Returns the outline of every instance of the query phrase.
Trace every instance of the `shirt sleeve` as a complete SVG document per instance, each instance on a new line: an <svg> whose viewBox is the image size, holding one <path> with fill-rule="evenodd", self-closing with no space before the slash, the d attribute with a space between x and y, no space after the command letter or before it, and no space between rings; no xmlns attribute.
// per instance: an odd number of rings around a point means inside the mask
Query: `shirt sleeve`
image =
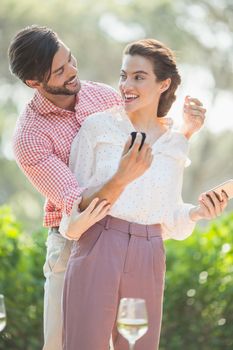
<svg viewBox="0 0 233 350"><path fill-rule="evenodd" d="M116 105L123 106L123 101L121 96L117 90L116 90L112 87L106 84L102 83L96 83L101 88L99 92L102 94L102 99L105 100L105 109L111 108Z"/></svg>
<svg viewBox="0 0 233 350"><path fill-rule="evenodd" d="M85 130L85 126L82 126L79 132L74 139L72 145L71 149L69 166L82 188L87 188L91 180L93 173L94 151L94 147L91 142L88 134ZM69 234L68 230L69 224L75 220L77 220L80 214L79 205L80 201L76 201L70 215L66 213L63 213L62 218L59 229L60 233L65 237L69 239L68 234Z"/></svg>
<svg viewBox="0 0 233 350"><path fill-rule="evenodd" d="M54 154L52 141L47 136L42 133L37 132L37 133L30 132L30 134L24 133L16 134L13 140L13 148L15 157L18 164L29 180L41 194L50 200L63 212L67 214L71 212L74 203L81 195L84 189L85 188L80 187L74 175L66 164Z"/></svg>

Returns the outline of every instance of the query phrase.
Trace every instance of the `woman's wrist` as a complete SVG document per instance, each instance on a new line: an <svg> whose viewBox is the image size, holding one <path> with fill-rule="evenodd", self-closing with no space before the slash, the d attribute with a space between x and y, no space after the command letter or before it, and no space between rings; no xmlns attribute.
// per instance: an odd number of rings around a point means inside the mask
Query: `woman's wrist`
<svg viewBox="0 0 233 350"><path fill-rule="evenodd" d="M188 129L183 125L181 128L181 132L187 140L189 140L193 134L195 132L188 130L190 129Z"/></svg>
<svg viewBox="0 0 233 350"><path fill-rule="evenodd" d="M196 222L202 219L202 218L199 212L200 207L198 206L194 206L196 207L191 208L189 212L190 221L191 219L194 222Z"/></svg>

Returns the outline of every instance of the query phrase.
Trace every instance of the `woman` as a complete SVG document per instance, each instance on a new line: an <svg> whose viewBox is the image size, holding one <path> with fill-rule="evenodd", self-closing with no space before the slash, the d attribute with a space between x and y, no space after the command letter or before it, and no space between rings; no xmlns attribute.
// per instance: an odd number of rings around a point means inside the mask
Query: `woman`
<svg viewBox="0 0 233 350"><path fill-rule="evenodd" d="M141 176L127 186L117 201L113 203L106 217L88 229L74 245L69 262L65 280L64 293L64 350L108 350L111 333L115 350L128 350L127 341L120 336L116 328L116 316L120 298L125 297L142 298L146 300L149 325L148 333L136 342L135 350L158 350L161 323L165 268L165 254L163 246L163 238L184 239L192 233L196 221L203 218L212 218L221 213L227 205L227 198L224 193L221 200L212 192L200 196L198 206L183 203L181 197L183 169L187 160L188 142L181 133L173 131L169 126L162 122L175 99L175 92L181 81L172 52L159 41L146 39L136 42L127 46L124 52L119 86L124 102L124 109L119 107L90 116L84 123L72 146L71 155L71 166L81 186L96 189L112 177L119 165L124 143L132 131L138 132L136 141L131 149L124 149L125 154L138 154L138 163L142 158L146 159L147 167L141 172ZM69 234L70 227L64 217L61 229ZM140 150L141 132L146 132L146 142Z"/></svg>

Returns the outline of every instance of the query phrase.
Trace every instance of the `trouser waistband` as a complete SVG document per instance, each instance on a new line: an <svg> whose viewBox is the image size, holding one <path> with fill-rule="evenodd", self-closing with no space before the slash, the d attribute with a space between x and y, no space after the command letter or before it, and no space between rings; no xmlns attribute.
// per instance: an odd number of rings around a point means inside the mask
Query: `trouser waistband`
<svg viewBox="0 0 233 350"><path fill-rule="evenodd" d="M162 229L160 224L146 225L134 223L128 221L113 217L108 215L97 223L101 224L106 230L111 229L113 229L136 236L141 237L145 237L148 239L151 237L161 237L162 235Z"/></svg>
<svg viewBox="0 0 233 350"><path fill-rule="evenodd" d="M55 226L57 227L50 227L48 231L48 235L53 234L51 233L55 233L60 234L59 230L59 226Z"/></svg>

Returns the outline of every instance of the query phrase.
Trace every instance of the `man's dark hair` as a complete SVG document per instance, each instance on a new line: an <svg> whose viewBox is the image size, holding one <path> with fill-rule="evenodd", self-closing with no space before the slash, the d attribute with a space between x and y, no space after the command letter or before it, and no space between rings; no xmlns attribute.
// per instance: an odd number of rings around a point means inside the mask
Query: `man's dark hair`
<svg viewBox="0 0 233 350"><path fill-rule="evenodd" d="M32 25L19 31L12 40L8 50L10 71L25 83L28 80L37 80L40 82L49 80L51 73L51 68L53 59L60 46L59 38L56 33L47 27Z"/></svg>

